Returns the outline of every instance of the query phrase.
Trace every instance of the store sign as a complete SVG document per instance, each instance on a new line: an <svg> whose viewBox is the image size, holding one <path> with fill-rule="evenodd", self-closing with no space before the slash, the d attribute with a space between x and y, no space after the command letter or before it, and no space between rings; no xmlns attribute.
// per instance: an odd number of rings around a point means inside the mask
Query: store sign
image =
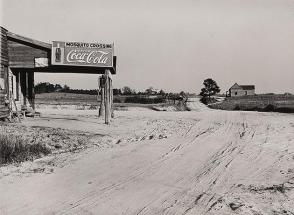
<svg viewBox="0 0 294 215"><path fill-rule="evenodd" d="M113 44L88 43L74 42L67 42L53 41L52 48L52 56L51 61L52 65L63 65L80 66L103 67L113 67Z"/></svg>

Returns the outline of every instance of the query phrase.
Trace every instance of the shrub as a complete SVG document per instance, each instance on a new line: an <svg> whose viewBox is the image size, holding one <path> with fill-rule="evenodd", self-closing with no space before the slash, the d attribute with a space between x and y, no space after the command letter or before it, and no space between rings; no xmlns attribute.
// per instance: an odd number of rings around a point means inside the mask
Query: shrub
<svg viewBox="0 0 294 215"><path fill-rule="evenodd" d="M116 103L121 103L122 102L120 98L114 97L113 102Z"/></svg>
<svg viewBox="0 0 294 215"><path fill-rule="evenodd" d="M13 162L20 162L28 160L32 160L36 158L42 157L44 155L50 154L51 152L50 148L43 144L39 143L29 144L27 140L19 136L15 136L3 134L0 134L0 164L3 164Z"/></svg>
<svg viewBox="0 0 294 215"><path fill-rule="evenodd" d="M276 108L273 104L268 104L263 110L263 111L268 112L273 112L277 109Z"/></svg>
<svg viewBox="0 0 294 215"><path fill-rule="evenodd" d="M206 97L202 97L200 100L203 104L207 105L208 104L207 101Z"/></svg>
<svg viewBox="0 0 294 215"><path fill-rule="evenodd" d="M262 110L258 107L254 106L255 107L250 107L245 110L247 111L260 111Z"/></svg>
<svg viewBox="0 0 294 215"><path fill-rule="evenodd" d="M216 99L212 97L208 98L210 97L203 97L199 100L204 104L207 105L212 104L217 102L217 99Z"/></svg>
<svg viewBox="0 0 294 215"><path fill-rule="evenodd" d="M241 110L240 106L238 105L237 104L234 108L234 110Z"/></svg>
<svg viewBox="0 0 294 215"><path fill-rule="evenodd" d="M97 110L97 105L91 104L89 108L91 110Z"/></svg>
<svg viewBox="0 0 294 215"><path fill-rule="evenodd" d="M276 112L285 113L294 113L294 108L292 107L280 107L275 109Z"/></svg>
<svg viewBox="0 0 294 215"><path fill-rule="evenodd" d="M148 97L134 96L130 96L125 98L125 103L133 103L148 104L152 104L161 103L165 102L165 99L161 97L154 97L152 98Z"/></svg>

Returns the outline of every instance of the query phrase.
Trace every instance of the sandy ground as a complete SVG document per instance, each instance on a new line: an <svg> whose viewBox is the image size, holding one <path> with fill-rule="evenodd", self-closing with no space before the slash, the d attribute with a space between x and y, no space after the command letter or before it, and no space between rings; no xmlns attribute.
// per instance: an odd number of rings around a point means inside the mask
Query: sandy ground
<svg viewBox="0 0 294 215"><path fill-rule="evenodd" d="M235 112L210 110L195 101L190 104L195 111L187 112L159 112L134 108L128 111L117 111L111 125L104 125L102 119L97 118L95 111L41 110L42 117L33 119L28 119L22 123L27 127L34 126L67 129L90 133L97 137L94 142L95 147L73 154L60 154L54 161L56 165L51 165L52 171L21 175L7 174L0 179L0 214L99 214L103 215L136 214L239 214L262 215L275 214L294 214L294 115L286 114L246 112ZM49 165L46 157L24 165Z"/></svg>

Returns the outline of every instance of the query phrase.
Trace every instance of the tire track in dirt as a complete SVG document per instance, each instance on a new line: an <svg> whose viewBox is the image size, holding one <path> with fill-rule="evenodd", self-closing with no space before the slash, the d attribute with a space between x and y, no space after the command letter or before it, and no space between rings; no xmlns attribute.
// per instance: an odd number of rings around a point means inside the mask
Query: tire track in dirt
<svg viewBox="0 0 294 215"><path fill-rule="evenodd" d="M217 168L221 166L222 166L222 171L227 168L229 164L233 161L240 151L242 151L245 146L244 146L237 150L237 144L232 143L234 142L229 142L228 144L223 147L225 148L221 150L212 155L208 162L204 162L207 164L198 172L200 172L196 177L194 182L192 183L199 183L203 178L203 177L207 176ZM185 210L183 214L188 214L193 208L197 206L199 201L206 195L211 192L212 188L217 182L218 177L220 177L221 173L221 172L212 179L213 180L205 191L198 195L194 201L194 202L190 203L191 206L190 206ZM246 127L244 123L238 125L239 128L240 126L243 130L240 136L240 128L236 129L236 136L241 139L245 137L246 130ZM228 129L232 128L232 123L230 122L223 125L223 127L219 130L228 131ZM220 200L219 198L217 201L213 202L212 203L209 207L207 211L208 213ZM246 136L250 137L248 138L253 138L254 130L247 134ZM209 202L212 201L213 198L209 199ZM228 156L231 157L228 162Z"/></svg>
<svg viewBox="0 0 294 215"><path fill-rule="evenodd" d="M137 136L141 137L160 134L166 132L164 126L171 127L171 135L166 138L159 139L140 138L132 142L125 141L125 145L119 144L108 153L92 154L92 158L86 158L81 162L76 162L72 171L75 175L78 168L84 168L88 170L77 172L80 174L84 173L86 177L80 177L78 186L88 183L83 189L75 191L70 198L62 199L45 186L47 192L38 192L45 196L57 197L51 203L47 203L47 199L40 196L46 202L38 201L41 205L28 206L29 201L25 199L13 200L19 204L11 203L10 207L16 207L11 211L18 212L22 211L29 212L48 211L50 208L52 213L57 214L115 214L175 215L182 214L188 215L195 214L247 214L251 215L262 214L292 214L294 175L294 168L289 165L293 162L294 147L291 147L291 142L294 138L292 126L286 127L284 122L279 122L274 118L267 116L257 119L257 113L230 112L212 112L208 113L197 113L199 117L190 116L194 120L178 119L174 120L170 118L162 119L146 118L140 124L143 128L146 123L150 123L146 129L134 134L128 133L129 137ZM72 183L69 170L68 176L68 183ZM97 174L90 174L86 171L98 171ZM60 179L65 176L59 172ZM100 168L107 171L98 172ZM101 160L95 161L102 156ZM133 142L138 144L128 144Z"/></svg>

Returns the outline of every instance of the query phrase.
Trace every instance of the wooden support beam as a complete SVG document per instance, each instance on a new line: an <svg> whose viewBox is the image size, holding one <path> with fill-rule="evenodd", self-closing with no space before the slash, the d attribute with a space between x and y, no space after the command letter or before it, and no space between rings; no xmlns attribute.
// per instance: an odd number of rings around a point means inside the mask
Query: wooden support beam
<svg viewBox="0 0 294 215"><path fill-rule="evenodd" d="M105 76L106 80L105 85L105 124L109 124L110 120L110 79L109 74L110 76L110 71L111 70L107 69L105 71Z"/></svg>
<svg viewBox="0 0 294 215"><path fill-rule="evenodd" d="M16 75L16 100L20 100L20 72L17 72Z"/></svg>
<svg viewBox="0 0 294 215"><path fill-rule="evenodd" d="M114 111L113 96L113 90L112 79L110 79L110 97L111 111L111 118L114 118Z"/></svg>
<svg viewBox="0 0 294 215"><path fill-rule="evenodd" d="M28 96L29 102L33 110L35 110L35 99L34 84L34 72L29 72L28 75L28 87L27 87L29 92Z"/></svg>
<svg viewBox="0 0 294 215"><path fill-rule="evenodd" d="M103 82L103 78L105 77L101 76L99 78L99 88L101 99L99 111L99 116L104 116L105 114L105 83Z"/></svg>
<svg viewBox="0 0 294 215"><path fill-rule="evenodd" d="M24 104L26 107L27 109L27 105L29 104L27 104L29 92L28 88L29 82L28 72L25 72L25 93L24 100Z"/></svg>

